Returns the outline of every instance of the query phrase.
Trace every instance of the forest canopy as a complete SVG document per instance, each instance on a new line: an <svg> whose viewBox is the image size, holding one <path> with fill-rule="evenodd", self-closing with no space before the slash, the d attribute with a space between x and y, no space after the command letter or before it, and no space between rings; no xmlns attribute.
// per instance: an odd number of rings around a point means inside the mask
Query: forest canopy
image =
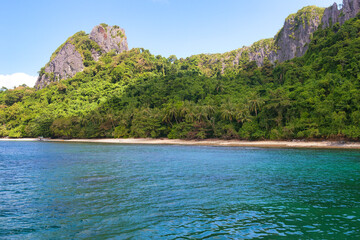
<svg viewBox="0 0 360 240"><path fill-rule="evenodd" d="M135 137L197 139L211 138L256 140L261 139L337 139L360 140L360 22L359 15L341 26L337 23L333 27L316 31L305 55L286 62L273 64L266 62L262 67L258 67L255 62L245 62L238 65L229 65L224 69L220 66L204 60L211 57L205 54L197 55L184 59L177 59L175 55L168 58L152 55L148 50L134 49L118 54L109 52L77 74L73 78L54 83L40 90L22 86L12 90L3 89L0 93L0 137L18 137L87 138L122 138Z"/></svg>

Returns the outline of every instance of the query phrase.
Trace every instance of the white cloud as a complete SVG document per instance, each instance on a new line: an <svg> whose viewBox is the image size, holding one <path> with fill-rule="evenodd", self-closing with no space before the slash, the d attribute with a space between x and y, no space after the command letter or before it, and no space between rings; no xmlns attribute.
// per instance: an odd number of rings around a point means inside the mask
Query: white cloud
<svg viewBox="0 0 360 240"><path fill-rule="evenodd" d="M37 77L35 76L31 76L24 73L13 73L15 74L7 75L1 75L0 73L0 88L3 87L7 87L5 88L11 89L20 85L25 84L30 87L34 87Z"/></svg>

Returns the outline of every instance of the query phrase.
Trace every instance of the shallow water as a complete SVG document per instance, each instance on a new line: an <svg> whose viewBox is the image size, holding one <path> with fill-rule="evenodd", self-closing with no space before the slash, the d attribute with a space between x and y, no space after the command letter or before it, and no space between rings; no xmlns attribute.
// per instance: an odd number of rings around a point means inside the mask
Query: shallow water
<svg viewBox="0 0 360 240"><path fill-rule="evenodd" d="M277 239L360 239L360 151L235 148L188 146L155 146L47 143L43 142L0 142L0 238L7 239L194 239L250 239L254 238Z"/></svg>

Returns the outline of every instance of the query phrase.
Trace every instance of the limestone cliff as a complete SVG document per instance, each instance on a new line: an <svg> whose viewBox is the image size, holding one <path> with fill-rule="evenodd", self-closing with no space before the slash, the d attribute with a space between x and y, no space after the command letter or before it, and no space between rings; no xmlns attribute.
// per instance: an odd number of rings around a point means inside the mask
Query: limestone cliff
<svg viewBox="0 0 360 240"><path fill-rule="evenodd" d="M291 14L285 21L284 25L274 38L260 40L248 47L243 47L233 51L222 54L217 54L201 55L202 63L200 60L199 67L210 76L214 72L205 69L220 69L223 74L227 67L240 67L250 62L255 61L258 66L262 66L266 62L274 63L277 61L281 62L292 59L292 58L302 56L306 51L310 42L312 33L319 27L325 9L312 6L305 7L294 14ZM209 66L210 62L213 66Z"/></svg>
<svg viewBox="0 0 360 240"><path fill-rule="evenodd" d="M300 10L295 14L291 14L285 21L284 25L280 31L276 35L273 39L267 39L257 42L249 47L245 47L236 51L238 51L237 58L242 58L244 54L248 55L248 61L256 61L257 65L261 67L266 59L273 63L277 61L281 62L304 55L311 40L312 33L316 31L321 23L321 20L325 9L314 6L308 6Z"/></svg>
<svg viewBox="0 0 360 240"><path fill-rule="evenodd" d="M338 6L335 2L331 7L325 9L324 14L322 20L323 28L326 28L331 26L337 22L339 21L340 9L339 11Z"/></svg>
<svg viewBox="0 0 360 240"><path fill-rule="evenodd" d="M259 48L254 52L249 54L249 61L256 61L259 66L263 64L266 58L273 63L277 61L281 62L302 56L306 53L307 50L313 34L322 24L323 29L329 27L338 22L341 26L346 21L356 16L360 10L360 0L343 0L342 9L339 10L338 6L335 2L331 7L325 9L314 6L305 7L295 14L291 14L285 21L284 26L274 38L273 41L268 40L266 46ZM270 52L269 49L273 49ZM254 47L251 46L250 49Z"/></svg>
<svg viewBox="0 0 360 240"><path fill-rule="evenodd" d="M356 16L357 14L360 10L360 0L344 0L342 5L340 6L339 6L335 3L330 7L325 10L324 15L322 19L323 28L329 27L333 25L338 22L341 25L346 21Z"/></svg>
<svg viewBox="0 0 360 240"><path fill-rule="evenodd" d="M303 56L307 50L313 34L321 25L324 28L329 27L338 22L340 25L351 18L355 17L360 10L360 0L344 0L341 10L336 3L327 9L314 6L305 7L294 14L292 14L286 19L282 28L273 38L261 40L248 47L243 47L233 51L222 54L205 54L199 55L200 60L199 67L206 73L210 75L216 70L220 69L223 74L228 67L236 67L241 66L254 60L258 66L262 66L267 62L273 63L280 62Z"/></svg>
<svg viewBox="0 0 360 240"><path fill-rule="evenodd" d="M343 0L342 8L340 10L335 2L330 8L321 8L314 6L305 7L294 14L292 14L286 19L282 28L273 38L261 40L248 47L244 47L233 51L222 54L203 54L190 57L191 58L198 58L198 64L200 69L207 75L211 75L215 72L225 73L226 69L230 67L240 68L249 63L255 61L257 66L261 66L268 63L272 63L281 62L303 56L307 50L313 34L321 25L324 28L329 27L337 23L342 24L347 20L356 16L360 10L360 0ZM117 26L109 26L105 24L100 24L92 29L90 35L83 32L76 33L57 49L51 57L50 62L41 70L35 86L39 90L52 82L73 77L78 72L82 71L85 67L89 66L99 59L102 55L111 51L118 53L128 50L127 38L124 30Z"/></svg>
<svg viewBox="0 0 360 240"><path fill-rule="evenodd" d="M65 79L74 76L78 72L83 70L84 68L83 60L81 54L76 50L74 45L68 42L65 43L65 44L54 58L54 59L47 64L40 74L35 86L38 90L39 89L43 88L53 81L58 81L61 79Z"/></svg>
<svg viewBox="0 0 360 240"><path fill-rule="evenodd" d="M268 57L271 62L277 61L282 62L291 59L295 57L303 56L308 49L308 45L311 40L311 36L318 28L321 23L321 21L325 8L319 8L314 6L310 6L302 9L295 14L290 15L285 21L283 28L280 31L275 37L275 43L277 50L278 48L277 54Z"/></svg>
<svg viewBox="0 0 360 240"><path fill-rule="evenodd" d="M91 32L89 36L89 38L97 43L105 53L114 50L115 50L116 53L120 53L124 51L128 50L127 40L125 35L125 31L117 26L109 26L105 24L100 24L102 25L95 26Z"/></svg>
<svg viewBox="0 0 360 240"><path fill-rule="evenodd" d="M77 73L83 70L87 66L91 65L95 61L96 61L104 54L110 51L115 51L117 54L128 50L127 38L124 30L117 26L109 26L105 24L101 24L94 27L89 35L82 31L75 34L71 37L54 52L51 57L49 62L40 70L38 79L35 85L35 89L42 89L52 82L59 81L62 79L67 79L72 77Z"/></svg>

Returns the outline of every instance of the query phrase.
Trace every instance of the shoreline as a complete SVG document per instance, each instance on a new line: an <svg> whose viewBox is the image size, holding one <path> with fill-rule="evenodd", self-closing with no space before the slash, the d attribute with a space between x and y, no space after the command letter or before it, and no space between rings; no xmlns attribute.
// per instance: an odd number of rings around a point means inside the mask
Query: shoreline
<svg viewBox="0 0 360 240"><path fill-rule="evenodd" d="M328 141L295 141L297 140L289 141L272 141L268 140L262 141L253 141L231 140L208 139L206 140L191 140L169 139L154 139L142 138L114 139L107 138L105 139L45 139L41 140L41 141L46 142L76 143L90 143L117 144L162 145L169 145L192 146L212 146L235 147L248 147L271 148L302 148L325 149L360 149L360 142L350 142ZM40 141L39 138L22 138L18 139L4 138L0 138L0 141Z"/></svg>

